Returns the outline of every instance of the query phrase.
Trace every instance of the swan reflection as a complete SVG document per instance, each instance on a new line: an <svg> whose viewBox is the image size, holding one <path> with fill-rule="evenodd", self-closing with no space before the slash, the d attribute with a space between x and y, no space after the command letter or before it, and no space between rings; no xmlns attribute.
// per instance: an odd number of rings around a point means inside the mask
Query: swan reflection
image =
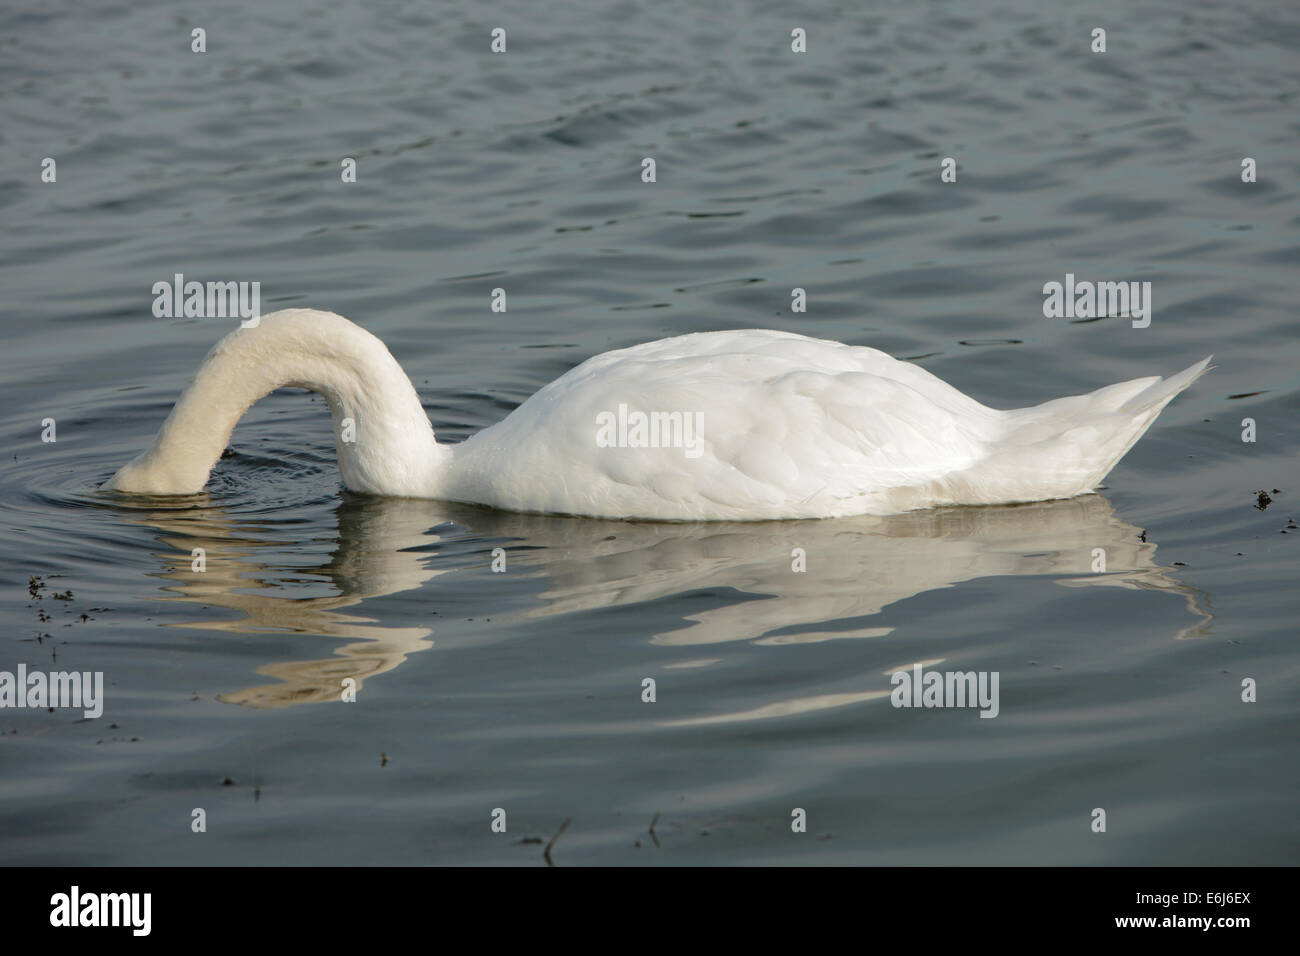
<svg viewBox="0 0 1300 956"><path fill-rule="evenodd" d="M257 668L277 682L219 695L221 701L257 707L281 707L311 701L338 700L343 679L362 681L386 672L434 644L430 627L384 625L360 613L344 613L369 599L419 588L437 576L487 570L494 546L506 548L509 575L527 586L516 610L497 600L487 612L501 621L532 622L600 608L641 604L706 591L715 605L680 617L678 625L647 636L654 644L705 651L672 667L707 666L707 647L737 641L782 645L884 637L894 629L869 622L890 604L981 577L1041 575L1067 587L1117 587L1178 592L1197 621L1175 637L1202 637L1211 619L1199 595L1155 562L1156 547L1099 495L1014 506L940 509L882 517L747 523L638 523L511 513L425 500L346 496L337 507L338 535L327 558L291 574L283 565L284 540L276 540L265 518L236 517L217 505L136 512L137 519L161 532L172 551L163 554L171 599L236 611L235 620L188 622L179 626L246 633L290 632L354 640L324 660L286 661ZM204 548L206 571L192 571L190 553ZM305 596L283 596L285 584L312 592Z"/></svg>
<svg viewBox="0 0 1300 956"><path fill-rule="evenodd" d="M256 707L282 707L298 703L339 700L343 679L354 678L357 691L367 678L392 670L410 655L432 646L430 627L388 627L368 617L341 612L370 598L414 589L444 572L427 568L422 556L402 549L428 544L428 510L404 507L412 503L393 499L353 500L338 509L338 537L329 560L291 575L280 561L258 560L274 550L278 559L286 543L267 534L265 519L236 518L203 496L194 496L197 506L152 511L137 520L163 533L165 542L175 550L156 555L172 567L160 576L173 582L165 588L171 599L239 612L233 620L197 620L172 626L251 634L287 632L357 640L334 650L334 657L319 660L278 662L259 667L256 672L279 682L219 695L218 700ZM332 591L320 596L285 597L284 585ZM195 570L192 556L196 549L203 549L203 571Z"/></svg>

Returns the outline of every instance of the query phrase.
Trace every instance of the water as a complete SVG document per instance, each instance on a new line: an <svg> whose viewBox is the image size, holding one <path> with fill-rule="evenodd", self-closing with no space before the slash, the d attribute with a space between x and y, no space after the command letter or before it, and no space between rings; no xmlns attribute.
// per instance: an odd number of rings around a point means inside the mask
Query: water
<svg viewBox="0 0 1300 956"><path fill-rule="evenodd" d="M554 863L1272 864L1297 862L1296 759L1296 456L1300 350L1294 338L1299 14L1261 2L1222 7L1163 0L1085 11L1070 3L838 4L792 13L781 3L594 4L238 3L192 12L155 2L9 6L0 17L0 295L4 333L0 667L99 669L108 681L105 715L0 710L0 863L542 863L543 844L568 820ZM96 488L149 440L202 355L231 323L153 318L151 285L175 274L262 283L263 310L302 304L341 312L381 336L412 376L442 441L461 441L591 354L670 334L750 326L790 329L909 357L984 402L1008 408L1186 366L1212 352L1218 367L1171 405L1095 496L1064 502L822 522L666 526L509 514L432 502L369 500L340 491L325 407L304 392L276 392L245 417L203 497L126 502ZM920 660L940 669L999 671L1001 713L891 708L889 672ZM1043 318L1043 284L1065 277L1153 282L1152 325ZM507 28L507 54L487 53L491 27ZM344 678L359 682L357 703L335 703ZM1106 55L1087 50L1096 25L1109 29ZM939 182L942 157L958 159L958 183ZM808 30L809 53L789 52L793 27ZM191 27L206 28L208 53L190 53ZM494 287L508 290L508 313L488 311ZM808 290L808 313L790 313L793 287ZM38 180L44 156L57 159L57 184ZM642 157L657 158L657 183L640 182ZM1243 156L1258 161L1258 183L1240 182ZM358 160L358 182L340 183L342 158ZM1258 703L1240 701L1244 677L1258 680ZM1094 807L1108 811L1107 833L1089 831ZM792 809L807 810L808 833L791 833ZM490 832L493 809L507 810L507 834ZM207 811L207 834L190 832L194 808ZM493 548L506 548L508 572L492 573ZM657 702L641 702L643 678L657 680ZM40 441L45 417L57 421L57 443ZM792 549L806 550L808 572L791 571Z"/></svg>

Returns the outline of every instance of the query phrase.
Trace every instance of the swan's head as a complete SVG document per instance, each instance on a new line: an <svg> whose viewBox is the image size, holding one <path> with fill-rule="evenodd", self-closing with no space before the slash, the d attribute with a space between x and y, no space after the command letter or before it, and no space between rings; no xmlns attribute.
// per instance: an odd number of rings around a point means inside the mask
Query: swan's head
<svg viewBox="0 0 1300 956"><path fill-rule="evenodd" d="M202 467L195 458L188 461L172 456L165 460L159 460L159 456L153 455L152 448L124 465L104 484L104 488L132 494L163 495L175 495L196 494L202 491L209 474L210 466Z"/></svg>
<svg viewBox="0 0 1300 956"><path fill-rule="evenodd" d="M257 326L234 330L213 347L163 424L151 447L121 468L104 487L127 493L166 495L196 494L203 489L212 467L225 448L237 421L254 402L279 387L301 387L323 395L332 412L340 471L345 485L352 490L395 496L435 497L436 480L452 452L437 445L428 418L408 378L381 340L337 314L293 308L263 316Z"/></svg>

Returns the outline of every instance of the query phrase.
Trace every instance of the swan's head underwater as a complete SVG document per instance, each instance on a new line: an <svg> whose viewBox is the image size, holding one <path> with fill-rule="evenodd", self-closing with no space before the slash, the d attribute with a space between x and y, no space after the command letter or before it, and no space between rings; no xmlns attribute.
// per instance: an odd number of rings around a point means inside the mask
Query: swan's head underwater
<svg viewBox="0 0 1300 956"><path fill-rule="evenodd" d="M888 514L935 506L1001 504L1071 497L1092 491L1153 422L1165 405L1209 368L1209 357L1166 379L1150 376L1021 409L1001 411L986 407L923 369L873 349L771 330L736 330L683 335L604 353L589 359L538 391L505 419L455 446L440 445L410 379L380 340L340 315L293 308L267 315L256 325L231 331L209 352L147 450L118 471L105 487L126 493L172 495L200 493L240 417L254 402L279 387L302 387L323 395L332 413L341 480L350 490L378 495L469 502L508 510L647 520L758 520Z"/></svg>

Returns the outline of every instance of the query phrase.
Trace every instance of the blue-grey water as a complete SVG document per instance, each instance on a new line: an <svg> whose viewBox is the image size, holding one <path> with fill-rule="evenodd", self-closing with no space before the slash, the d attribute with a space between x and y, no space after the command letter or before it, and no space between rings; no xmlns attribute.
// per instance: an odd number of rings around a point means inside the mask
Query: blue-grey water
<svg viewBox="0 0 1300 956"><path fill-rule="evenodd" d="M1300 857L1297 787L1300 354L1296 333L1300 10L1279 2L788 4L769 2L234 3L16 2L0 12L0 438L0 667L104 672L104 715L0 708L0 864L542 863L545 840L555 864L1295 864ZM414 380L441 441L461 441L591 354L669 335L758 325L871 346L911 359L989 405L1010 408L1184 367L1214 352L1216 368L1173 403L1094 496L1060 502L829 521L675 525L519 515L433 502L367 499L341 490L325 405L303 391L277 391L245 416L203 497L120 499L97 486L146 444L227 320L154 318L152 285L174 276L261 282L263 310L305 305L345 314L382 338ZM1000 711L892 708L890 673L912 664L1000 674ZM1045 319L1042 287L1065 278L1151 281L1153 321ZM490 311L492 289L507 290L508 312ZM940 181L943 158L957 159L957 182ZM358 681L356 703L338 700L344 679ZM641 182L642 158L656 159L656 183ZM490 52L494 27L506 29L506 53ZM807 290L807 312L791 312L793 288ZM807 53L791 51L793 29L807 30Z"/></svg>

